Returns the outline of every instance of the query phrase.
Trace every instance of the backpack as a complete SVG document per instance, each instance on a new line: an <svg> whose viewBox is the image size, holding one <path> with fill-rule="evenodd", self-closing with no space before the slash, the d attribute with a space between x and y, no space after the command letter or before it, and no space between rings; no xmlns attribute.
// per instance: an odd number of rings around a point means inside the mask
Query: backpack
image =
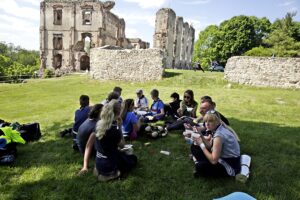
<svg viewBox="0 0 300 200"><path fill-rule="evenodd" d="M39 140L41 136L40 126L39 123L34 122L34 123L23 124L16 129L20 132L21 136L26 142Z"/></svg>

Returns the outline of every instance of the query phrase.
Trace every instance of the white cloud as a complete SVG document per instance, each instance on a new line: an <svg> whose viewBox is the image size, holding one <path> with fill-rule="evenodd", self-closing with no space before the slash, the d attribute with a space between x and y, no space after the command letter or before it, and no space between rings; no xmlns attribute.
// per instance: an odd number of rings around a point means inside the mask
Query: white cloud
<svg viewBox="0 0 300 200"><path fill-rule="evenodd" d="M132 12L128 12L112 11L121 18L125 18L124 19L126 23L126 24L131 25L135 25L140 24L144 25L146 24L152 26L150 27L155 27L155 14L151 14L143 12L139 12L135 11L134 13ZM138 16L140 17L137 17Z"/></svg>
<svg viewBox="0 0 300 200"><path fill-rule="evenodd" d="M126 33L126 37L129 38L139 38L139 34L138 30L134 28L128 28L130 27L126 28L125 33Z"/></svg>
<svg viewBox="0 0 300 200"><path fill-rule="evenodd" d="M171 0L124 0L124 1L132 3L138 3L140 7L145 8L157 8L161 7L166 4L166 3L170 1Z"/></svg>
<svg viewBox="0 0 300 200"><path fill-rule="evenodd" d="M206 4L210 2L212 0L186 0L184 1L179 1L181 4L192 5Z"/></svg>
<svg viewBox="0 0 300 200"><path fill-rule="evenodd" d="M29 3L35 6L40 6L40 4L41 0L19 0L19 2L23 2L21 1L28 3Z"/></svg>
<svg viewBox="0 0 300 200"><path fill-rule="evenodd" d="M33 8L29 7L21 6L21 3L25 3L22 1L18 1L18 3L17 4L16 0L1 0L0 9L0 11L4 11L3 12L16 17L29 19L30 20L39 21L39 16L40 16L38 8Z"/></svg>
<svg viewBox="0 0 300 200"><path fill-rule="evenodd" d="M27 20L24 20L19 18L6 15L2 14L0 14L0 18L2 19L0 23L0 41L4 41L13 43L15 45L19 45L24 48L37 50L39 46L39 28L38 24L33 23Z"/></svg>
<svg viewBox="0 0 300 200"><path fill-rule="evenodd" d="M279 4L279 6L280 6L284 7L289 6L295 3L295 1L286 1L284 2Z"/></svg>

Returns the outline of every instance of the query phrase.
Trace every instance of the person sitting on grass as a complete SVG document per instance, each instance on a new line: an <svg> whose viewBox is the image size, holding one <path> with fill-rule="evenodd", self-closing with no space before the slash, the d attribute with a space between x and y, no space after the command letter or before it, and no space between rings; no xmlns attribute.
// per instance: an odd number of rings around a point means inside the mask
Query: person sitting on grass
<svg viewBox="0 0 300 200"><path fill-rule="evenodd" d="M82 123L78 130L77 139L77 144L80 152L84 155L86 144L90 136L95 130L96 124L100 117L100 115L103 105L101 104L95 104L90 111L88 119L86 119L84 123Z"/></svg>
<svg viewBox="0 0 300 200"><path fill-rule="evenodd" d="M143 91L141 89L137 89L139 90L136 90L137 97L134 103L134 107L136 111L148 111L148 99L143 95Z"/></svg>
<svg viewBox="0 0 300 200"><path fill-rule="evenodd" d="M181 103L180 97L178 93L174 92L175 93L172 93L170 97L172 98L172 101L170 103L166 104L165 105L164 110L165 108L165 112L167 116L171 116L173 120L174 119L175 119L179 118L177 112L177 111L180 107L180 103Z"/></svg>
<svg viewBox="0 0 300 200"><path fill-rule="evenodd" d="M90 112L89 101L89 96L85 95L81 95L79 99L80 107L80 108L75 111L74 123L72 128L69 128L64 130L60 132L60 136L63 137L67 134L70 134L73 138L77 138L76 137L78 130L79 126L88 118L88 113Z"/></svg>
<svg viewBox="0 0 300 200"><path fill-rule="evenodd" d="M184 128L184 124L187 123L192 123L196 116L196 112L197 110L198 104L194 99L194 94L192 90L186 90L184 94L184 100L180 102L180 107L177 111L177 112L180 117L178 120L173 123L166 126L166 130L168 131L175 130L183 130Z"/></svg>
<svg viewBox="0 0 300 200"><path fill-rule="evenodd" d="M89 111L90 113L89 100L89 96L85 95L81 95L80 98L80 107L79 109L75 111L75 115L74 124L72 129L73 145L73 149L77 151L78 149L77 143L76 139L78 130L80 126L88 117Z"/></svg>
<svg viewBox="0 0 300 200"><path fill-rule="evenodd" d="M104 106L101 115L101 120L97 122L96 131L96 140L95 144L97 152L96 159L96 169L95 171L99 181L107 181L118 178L122 174L127 172L137 165L137 156L118 150L124 147L124 141L123 136L121 131L120 114L121 106L117 100L111 100L108 104Z"/></svg>
<svg viewBox="0 0 300 200"><path fill-rule="evenodd" d="M201 135L200 137L193 137L193 143L191 146L191 152L194 158L195 164L195 170L194 176L197 177L201 176L205 177L210 176L216 177L229 176L234 176L239 172L241 167L240 162L240 150L239 139L235 132L221 121L220 116L214 110L210 110L204 117L205 126L207 131L211 131L211 136L205 136ZM199 131L198 129L194 130L195 131Z"/></svg>
<svg viewBox="0 0 300 200"><path fill-rule="evenodd" d="M194 120L195 123L198 123L203 121L203 118L206 113L210 110L215 110L217 112L221 119L225 124L229 126L229 120L223 115L219 112L214 109L216 109L216 103L211 100L213 99L209 96L202 96L200 100L201 100L200 111L199 109L200 117Z"/></svg>
<svg viewBox="0 0 300 200"><path fill-rule="evenodd" d="M153 100L153 102L150 108L150 112L147 113L144 117L143 121L146 123L151 122L155 122L164 118L165 113L164 108L164 103L159 98L159 91L157 89L153 89L151 92L151 97Z"/></svg>
<svg viewBox="0 0 300 200"><path fill-rule="evenodd" d="M84 154L83 162L83 166L79 172L78 173L79 177L80 176L88 172L89 162L89 160L92 154L94 149L94 145L96 140L96 136L94 131L93 133L91 133L86 144ZM108 96L107 100L109 100L105 105L107 105L112 99L117 100L119 96L117 93L113 92L111 92ZM99 104L103 106L102 107L101 112L102 110L104 105L101 104ZM101 115L100 113L99 120Z"/></svg>
<svg viewBox="0 0 300 200"><path fill-rule="evenodd" d="M104 106L109 103L112 99L117 99L118 100L120 96L119 93L115 92L110 92L112 93L109 93L106 99L101 102L102 105Z"/></svg>
<svg viewBox="0 0 300 200"><path fill-rule="evenodd" d="M133 113L134 107L134 100L132 99L126 99L122 104L121 118L123 122L122 123L122 132L124 137L128 137L132 140L136 139L140 126L140 122L134 112Z"/></svg>
<svg viewBox="0 0 300 200"><path fill-rule="evenodd" d="M117 93L119 96L118 100L120 104L121 103L123 102L123 100L121 96L122 92L122 88L117 86L113 89L113 92Z"/></svg>

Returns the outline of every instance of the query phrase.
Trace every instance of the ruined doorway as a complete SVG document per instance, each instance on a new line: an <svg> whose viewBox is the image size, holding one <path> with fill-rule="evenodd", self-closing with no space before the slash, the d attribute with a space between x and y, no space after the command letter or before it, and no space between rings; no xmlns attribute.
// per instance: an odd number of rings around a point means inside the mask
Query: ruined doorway
<svg viewBox="0 0 300 200"><path fill-rule="evenodd" d="M89 72L90 68L90 60L89 56L85 55L83 55L82 57L81 55L80 62L80 70L88 70Z"/></svg>
<svg viewBox="0 0 300 200"><path fill-rule="evenodd" d="M55 70L61 68L62 64L62 55L60 54L56 54L53 59L53 67Z"/></svg>

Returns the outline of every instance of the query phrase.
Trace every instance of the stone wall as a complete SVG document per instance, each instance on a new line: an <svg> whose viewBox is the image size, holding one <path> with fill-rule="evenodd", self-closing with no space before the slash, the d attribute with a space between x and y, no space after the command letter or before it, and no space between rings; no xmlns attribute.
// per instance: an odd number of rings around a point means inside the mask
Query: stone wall
<svg viewBox="0 0 300 200"><path fill-rule="evenodd" d="M245 84L260 86L267 86L285 88L300 88L300 58L288 58L254 57L243 57L233 57L228 60L225 69L225 78L230 81Z"/></svg>
<svg viewBox="0 0 300 200"><path fill-rule="evenodd" d="M184 23L182 17L176 17L175 13L172 9L168 8L161 8L156 14L155 31L154 36L153 47L163 49L166 53L166 59L165 68L190 68L191 64L191 60L193 51L195 29L186 22Z"/></svg>
<svg viewBox="0 0 300 200"><path fill-rule="evenodd" d="M141 82L145 81L158 80L162 79L163 71L164 55L164 51L160 49L153 49L125 50L113 48L108 46L109 47L97 48L91 49L91 59L90 74L92 78L102 80L113 80L136 81Z"/></svg>

